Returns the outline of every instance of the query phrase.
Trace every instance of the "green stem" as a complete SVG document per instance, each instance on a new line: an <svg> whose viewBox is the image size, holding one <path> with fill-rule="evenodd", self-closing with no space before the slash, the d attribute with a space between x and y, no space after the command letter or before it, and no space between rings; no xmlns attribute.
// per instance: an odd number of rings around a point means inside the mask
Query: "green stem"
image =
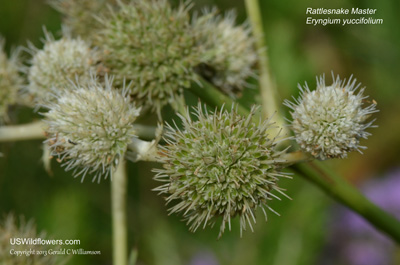
<svg viewBox="0 0 400 265"><path fill-rule="evenodd" d="M133 124L134 130L136 135L140 137L141 139L150 140L154 139L156 132L157 127L156 126L152 126L139 124Z"/></svg>
<svg viewBox="0 0 400 265"><path fill-rule="evenodd" d="M0 142L12 141L27 140L41 139L45 139L44 128L47 126L41 121L36 121L31 123L20 125L4 126L0 126Z"/></svg>
<svg viewBox="0 0 400 265"><path fill-rule="evenodd" d="M16 141L27 140L32 140L45 139L46 137L45 132L45 128L48 126L42 121L36 121L26 124L16 125L0 126L0 142ZM144 139L153 139L155 135L156 130L156 126L151 126L138 124L134 124L133 126L137 136L138 136Z"/></svg>
<svg viewBox="0 0 400 265"><path fill-rule="evenodd" d="M259 82L261 99L263 110L263 114L264 118L268 118L279 110L277 102L277 96L276 87L272 84L269 66L269 60L267 51L266 47L267 47L264 34L263 25L260 9L259 2L258 0L245 0L245 4L252 28L254 37L255 37L257 50L259 54L260 69L260 73ZM276 124L286 130L284 126L284 121L279 112L273 116L272 121L276 122ZM278 132L279 129L275 131Z"/></svg>
<svg viewBox="0 0 400 265"><path fill-rule="evenodd" d="M126 170L125 161L121 161L118 166L112 177L111 186L112 215L112 223L113 245L113 265L127 265L128 259L128 250L127 243L128 245L127 234L127 218L126 207L127 185L127 174Z"/></svg>
<svg viewBox="0 0 400 265"><path fill-rule="evenodd" d="M304 151L299 150L294 152L284 154L281 158L285 160L286 160L285 165L286 166L287 166L303 162L305 162L313 160L313 157L308 154L303 152Z"/></svg>
<svg viewBox="0 0 400 265"><path fill-rule="evenodd" d="M321 162L315 161L307 164L298 164L292 167L294 171L300 174L304 178L315 184L333 198L345 205L362 216L374 226L392 238L398 243L400 243L400 222L395 218L374 204L370 201L356 189L344 180L342 177L338 176L333 172L322 166Z"/></svg>
<svg viewBox="0 0 400 265"><path fill-rule="evenodd" d="M201 86L195 83L191 86L191 90L194 94L200 98L206 103L214 107L220 107L224 105L226 109L231 109L234 103L230 97L222 93L209 83L203 79L200 80ZM238 109L238 113L248 117L249 114L249 110L237 103L235 105Z"/></svg>

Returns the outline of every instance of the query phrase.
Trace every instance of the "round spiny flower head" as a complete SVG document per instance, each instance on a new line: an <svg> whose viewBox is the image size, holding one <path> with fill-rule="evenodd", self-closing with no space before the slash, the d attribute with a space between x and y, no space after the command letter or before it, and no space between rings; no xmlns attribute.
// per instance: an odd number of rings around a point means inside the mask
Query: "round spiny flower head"
<svg viewBox="0 0 400 265"><path fill-rule="evenodd" d="M317 89L311 92L307 85L303 88L299 85L301 92L301 96L293 103L286 100L285 105L289 107L294 111L291 114L293 118L292 125L296 140L302 149L321 160L332 158L345 158L348 152L355 150L366 149L359 145L359 138L367 138L370 134L365 131L368 127L372 127L372 122L365 122L373 112L377 112L375 103L363 108L366 97L363 96L364 88L357 93L356 91L360 84L356 84L356 80L350 77L348 81L333 77L333 84L329 86L325 86L325 77L321 76L317 81Z"/></svg>
<svg viewBox="0 0 400 265"><path fill-rule="evenodd" d="M46 107L50 110L45 115L48 126L47 132L49 137L48 142L54 155L58 155L61 161L64 161L63 166L66 166L66 170L74 169L74 176L82 175L82 181L87 173L94 173L93 182L97 177L100 182L100 175L104 175L105 178L113 171L119 162L124 156L128 145L132 140L135 134L132 124L139 115L140 110L130 103L130 98L126 91L130 88L125 88L121 91L112 88L112 81L106 76L104 85L100 85L92 76L92 80L89 84L81 85L77 84L69 92L65 91L59 95L57 102L51 102Z"/></svg>
<svg viewBox="0 0 400 265"><path fill-rule="evenodd" d="M20 218L18 223L13 214L9 214L0 223L0 264L9 265L48 265L63 264L66 262L61 262L57 256L58 255L38 255L37 251L44 251L46 254L50 248L47 245L38 243L35 244L31 243L18 245L17 243L11 245L11 242L18 238L37 240L45 240L47 235L43 232L39 233L36 232L36 227L33 221L25 222L23 217ZM19 255L19 256L10 254L10 251L29 251L30 249L34 250L36 254L24 255ZM55 249L52 245L53 250L58 250L58 248Z"/></svg>
<svg viewBox="0 0 400 265"><path fill-rule="evenodd" d="M195 110L198 121L192 121L187 112L186 117L180 116L183 124L183 129L174 128L168 125L168 129L165 140L168 145L160 147L160 161L163 165L163 169L154 169L157 174L155 179L166 183L155 190L168 194L167 203L176 200L177 204L170 208L171 213L182 212L188 223L191 231L195 231L200 225L214 224L217 218L221 216L220 237L224 231L226 223L231 227L231 217L240 216L240 231L246 228L247 222L252 230L251 222L255 220L255 213L258 206L265 212L264 207L271 209L268 205L268 201L277 197L271 192L275 191L284 194L277 184L279 178L285 175L279 171L285 161L280 158L284 151L276 151L274 148L277 142L273 139L268 139L268 130L273 126L267 121L257 124L252 121L256 108L252 109L250 115L246 117L239 115L234 107L229 111L223 110L209 114L203 111L200 103Z"/></svg>
<svg viewBox="0 0 400 265"><path fill-rule="evenodd" d="M94 34L100 29L101 25L96 21L95 16L106 13L108 12L107 5L114 7L116 4L117 0L50 0L49 3L57 10L64 15L63 21L68 30L76 37L80 37L86 40L92 39Z"/></svg>
<svg viewBox="0 0 400 265"><path fill-rule="evenodd" d="M7 112L9 106L15 104L17 100L18 96L18 92L20 91L23 84L23 79L19 74L19 70L21 66L19 59L19 50L15 50L11 55L9 59L4 50L4 40L0 37L0 123L8 119Z"/></svg>
<svg viewBox="0 0 400 265"><path fill-rule="evenodd" d="M131 94L140 105L149 106L159 114L162 107L167 104L171 104L176 109L182 98L183 89L188 88L197 75L192 70L198 63L198 54L190 24L187 5L181 4L177 10L172 9L167 0L151 0L149 1L133 1L128 4L120 3L119 11L115 12L110 17L101 19L103 29L99 33L95 44L103 49L103 60L106 67L116 78L116 82L120 83L125 78L133 81L134 85Z"/></svg>
<svg viewBox="0 0 400 265"><path fill-rule="evenodd" d="M245 80L251 76L256 77L253 68L257 61L257 54L254 45L254 39L251 35L251 31L247 22L239 26L235 25L236 16L235 12L231 11L224 16L216 15L218 10L214 9L210 11L206 11L204 15L199 17L195 17L193 24L198 46L202 49L202 62L197 69L201 75L223 91L232 96L236 95L242 91L247 84Z"/></svg>
<svg viewBox="0 0 400 265"><path fill-rule="evenodd" d="M29 83L28 88L28 92L33 95L36 101L40 104L47 101L52 98L54 99L51 95L55 90L59 90L69 86L71 81L78 80L81 85L91 81L91 72L95 72L98 59L97 53L91 49L89 45L80 39L72 39L68 37L64 37L56 42L50 34L46 34L46 39L45 44L42 50L38 50L32 46L32 50L33 56L29 70L28 77Z"/></svg>

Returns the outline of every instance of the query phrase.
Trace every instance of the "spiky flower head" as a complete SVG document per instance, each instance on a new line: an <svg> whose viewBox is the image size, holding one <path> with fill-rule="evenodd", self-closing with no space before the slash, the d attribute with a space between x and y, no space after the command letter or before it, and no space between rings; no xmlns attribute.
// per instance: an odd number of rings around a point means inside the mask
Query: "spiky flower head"
<svg viewBox="0 0 400 265"><path fill-rule="evenodd" d="M82 175L82 181L87 173L94 173L93 181L103 175L105 178L115 169L119 162L123 158L128 146L135 134L132 124L140 114L140 109L130 102L130 98L127 94L128 87L118 90L112 88L112 80L106 77L104 84L99 84L93 77L90 83L83 85L77 84L71 89L60 94L56 102L50 102L46 107L50 110L44 114L49 128L47 129L48 139L53 155L57 155L67 170L74 169L74 176Z"/></svg>
<svg viewBox="0 0 400 265"><path fill-rule="evenodd" d="M101 26L94 17L98 16L100 14L108 14L108 6L112 7L116 6L117 0L50 0L49 3L53 7L63 15L63 21L64 25L71 33L75 37L80 37L86 40L91 40Z"/></svg>
<svg viewBox="0 0 400 265"><path fill-rule="evenodd" d="M164 105L169 104L176 108L182 100L182 91L189 86L196 76L192 68L198 64L198 55L190 23L187 4L181 4L176 10L171 7L167 0L151 0L149 1L132 1L128 4L119 3L119 9L110 16L102 19L102 29L97 36L95 44L103 49L103 60L110 73L115 75L117 84L125 78L133 81L134 85L131 94L140 105L148 106L157 111L160 117L160 110Z"/></svg>
<svg viewBox="0 0 400 265"><path fill-rule="evenodd" d="M96 51L90 48L87 43L80 39L73 39L68 37L64 37L59 40L55 40L50 34L46 33L46 38L44 46L42 50L38 50L32 46L31 48L33 56L28 73L28 78L29 82L28 89L29 93L34 96L36 103L40 104L53 98L51 94L55 93L54 90L61 90L66 87L70 87L70 82L78 80L81 85L91 81L91 72L96 72L96 65L99 59Z"/></svg>
<svg viewBox="0 0 400 265"><path fill-rule="evenodd" d="M217 8L210 11L206 11L203 16L195 17L193 24L196 37L197 45L201 48L202 54L202 64L198 65L198 70L201 75L223 91L229 95L234 96L241 92L248 84L246 81L250 76L255 77L254 68L257 61L257 53L255 49L254 37L251 34L251 30L248 23L240 25L236 25L236 13L233 11L228 12L224 15L218 15Z"/></svg>
<svg viewBox="0 0 400 265"><path fill-rule="evenodd" d="M23 84L23 79L19 74L19 70L21 66L19 59L19 50L15 50L11 55L9 59L4 49L4 40L0 35L0 123L1 123L8 119L7 111L9 106L14 104L17 102L18 94Z"/></svg>
<svg viewBox="0 0 400 265"><path fill-rule="evenodd" d="M351 76L348 81L340 79L338 75L336 79L332 73L333 80L333 84L329 86L325 85L325 76L317 77L317 86L316 90L311 91L306 83L303 88L299 85L301 92L300 97L293 102L287 101L284 104L293 110L291 113L293 120L291 125L294 132L296 140L302 149L321 160L332 158L345 158L348 152L355 150L360 151L366 147L359 145L360 138L366 138L371 134L365 131L367 128L372 127L372 122L366 122L372 113L377 112L375 102L364 108L367 97L363 96L364 88L357 91L361 84L356 82Z"/></svg>
<svg viewBox="0 0 400 265"><path fill-rule="evenodd" d="M21 216L19 223L15 216L9 213L0 223L0 264L9 265L48 265L63 264L66 262L61 262L57 256L58 255L41 255L36 253L43 250L46 254L49 249L48 245L36 244L11 244L11 240L14 240L18 238L37 240L45 240L47 235L43 232L37 233L35 224L32 220L27 223ZM35 251L35 253L16 255L17 251L24 251L29 252L30 250ZM52 250L58 250L59 248L55 246L51 246ZM10 254L11 250L15 254Z"/></svg>
<svg viewBox="0 0 400 265"><path fill-rule="evenodd" d="M236 107L232 107L230 111L222 109L209 114L199 105L194 110L197 121L192 120L187 112L186 117L180 116L183 124L183 128L168 126L165 136L166 146L160 146L160 161L163 165L163 169L154 169L157 174L155 179L166 183L155 190L167 195L166 202L178 201L175 205L168 210L172 213L181 211L188 222L191 231L195 231L199 226L213 225L221 216L220 237L224 231L227 222L231 229L231 217L240 216L240 232L246 229L247 222L252 230L252 222L256 223L255 214L257 208L261 208L266 216L265 208L272 210L267 203L273 198L279 198L272 192L284 193L278 186L279 178L285 176L280 170L284 161L280 157L284 151L276 151L274 148L278 141L268 138L268 130L274 126L267 121L258 123L252 122L256 109L252 108L250 115L245 117L237 113Z"/></svg>

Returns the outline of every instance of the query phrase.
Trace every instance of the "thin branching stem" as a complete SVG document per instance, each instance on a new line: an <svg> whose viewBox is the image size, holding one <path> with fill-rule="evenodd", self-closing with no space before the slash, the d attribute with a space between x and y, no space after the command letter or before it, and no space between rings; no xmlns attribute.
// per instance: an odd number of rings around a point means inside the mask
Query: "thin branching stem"
<svg viewBox="0 0 400 265"><path fill-rule="evenodd" d="M313 161L314 162L297 164L292 167L294 171L317 186L326 193L336 200L347 206L355 212L362 216L378 229L385 233L395 241L400 244L400 222L395 218L370 201L360 192L351 185L344 179L332 171L323 166L321 162Z"/></svg>
<svg viewBox="0 0 400 265"><path fill-rule="evenodd" d="M27 140L40 140L46 138L45 131L47 125L42 121L35 121L30 123L18 125L12 125L0 126L0 142L5 142ZM154 139L156 130L155 126L144 125L140 124L134 124L133 126L137 136L143 139Z"/></svg>
<svg viewBox="0 0 400 265"><path fill-rule="evenodd" d="M128 259L128 253L127 226L127 211L126 207L127 185L127 175L125 162L121 161L118 166L117 170L113 174L111 182L111 190L112 212L112 225L113 247L113 265L127 265Z"/></svg>
<svg viewBox="0 0 400 265"><path fill-rule="evenodd" d="M203 79L201 79L199 84L194 83L191 87L191 91L197 96L202 99L202 101L208 104L212 107L221 107L223 104L226 109L231 109L234 103L234 101L228 96L219 91L211 84ZM246 116L250 113L248 109L239 104L234 104L237 108L237 112L242 115Z"/></svg>
<svg viewBox="0 0 400 265"><path fill-rule="evenodd" d="M283 130L287 130L284 126L284 121L281 115L273 114L280 111L277 102L278 101L276 88L271 78L269 65L269 61L266 42L263 28L263 24L258 0L245 0L246 9L248 14L249 19L252 27L253 34L256 40L256 47L259 54L259 66L260 70L259 83L261 100L263 111L263 117L268 118L274 115L272 119L278 126L283 128ZM275 131L278 133L278 130Z"/></svg>
<svg viewBox="0 0 400 265"><path fill-rule="evenodd" d="M41 121L37 121L30 123L21 125L1 126L0 127L0 142L15 141L26 140L45 139L44 128L47 126Z"/></svg>
<svg viewBox="0 0 400 265"><path fill-rule="evenodd" d="M310 155L300 150L298 151L296 151L284 154L281 158L286 161L285 163L287 167L288 166L299 163L313 160L313 157Z"/></svg>

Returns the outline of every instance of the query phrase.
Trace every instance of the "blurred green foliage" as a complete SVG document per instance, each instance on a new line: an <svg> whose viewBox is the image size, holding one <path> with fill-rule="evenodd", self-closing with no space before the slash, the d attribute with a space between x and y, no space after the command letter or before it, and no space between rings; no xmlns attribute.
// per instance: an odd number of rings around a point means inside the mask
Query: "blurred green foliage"
<svg viewBox="0 0 400 265"><path fill-rule="evenodd" d="M292 0L286 1L270 0L261 2L272 75L278 87L281 100L298 95L297 83L309 82L310 87L315 87L315 76L325 73L329 84L331 71L346 78L352 74L367 87L366 93L376 100L381 111L377 116L379 128L370 130L374 135L362 144L369 146L364 155L356 153L350 155L349 159L328 162L351 181L358 183L364 179L382 174L391 168L399 165L400 145L399 101L400 85L400 29L399 2L394 0L379 1L359 0L322 1L316 0L298 1ZM189 264L193 256L199 253L212 253L220 264L238 265L245 264L298 265L320 264L321 254L329 238L329 205L333 202L314 187L296 176L281 183L293 200L272 201L272 206L281 216L270 213L268 223L263 222L261 213L254 233L247 231L240 240L238 222L234 222L232 232L228 232L217 241L218 225L213 229L200 230L192 235L178 215L168 216L163 199L150 190L158 185L152 179L151 169L158 165L149 163L129 163L129 245L138 249L138 264L172 265ZM39 140L13 143L1 143L0 150L4 155L0 160L0 215L11 212L35 219L40 230L46 230L52 239L81 239L80 248L102 251L101 256L73 256L68 264L111 264L111 230L109 181L103 181L99 184L74 179L53 160L53 176L47 175L41 163L42 145ZM0 0L0 34L7 39L7 49L17 45L25 46L28 40L38 46L43 35L43 25L52 33L59 33L61 26L61 17L42 0ZM306 7L345 8L377 8L376 18L384 18L384 25L318 26L306 25ZM239 22L246 19L243 1L223 0L217 1L195 1L195 10L215 4L222 10L233 8L237 9ZM25 108L19 108L14 111L13 121L26 122L39 116ZM257 90L249 90L244 98L251 100L255 97Z"/></svg>

